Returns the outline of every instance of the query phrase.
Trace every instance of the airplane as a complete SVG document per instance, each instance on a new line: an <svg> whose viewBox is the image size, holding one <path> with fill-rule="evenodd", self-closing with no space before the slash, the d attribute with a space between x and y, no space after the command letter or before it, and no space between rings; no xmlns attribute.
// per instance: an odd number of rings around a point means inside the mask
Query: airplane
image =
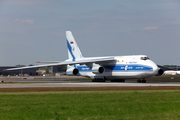
<svg viewBox="0 0 180 120"><path fill-rule="evenodd" d="M166 70L168 71L164 71L164 75L180 75L180 71L170 70Z"/></svg>
<svg viewBox="0 0 180 120"><path fill-rule="evenodd" d="M110 80L108 81L115 82L125 82L125 79L137 79L138 84L139 83L146 83L146 78L148 78L152 76L159 76L163 74L164 70L159 67L151 60L145 55L139 55L119 56L115 56L95 57L83 57L83 56L73 36L71 31L66 31L67 44L68 52L68 59L62 62L49 62L49 64L45 64L33 66L24 67L8 69L4 69L4 71L11 70L23 69L34 68L46 67L55 66L60 66L64 69L66 70L67 75L79 75L88 77L92 79L92 82L104 82Z"/></svg>

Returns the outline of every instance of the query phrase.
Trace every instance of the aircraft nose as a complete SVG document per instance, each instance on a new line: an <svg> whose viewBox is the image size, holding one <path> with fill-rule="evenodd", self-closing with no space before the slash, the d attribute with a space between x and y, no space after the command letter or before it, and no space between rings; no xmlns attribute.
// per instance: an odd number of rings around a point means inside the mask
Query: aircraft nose
<svg viewBox="0 0 180 120"><path fill-rule="evenodd" d="M158 70L158 66L154 63L153 68L154 71Z"/></svg>
<svg viewBox="0 0 180 120"><path fill-rule="evenodd" d="M159 69L159 67L152 61L153 73L156 74L158 73Z"/></svg>
<svg viewBox="0 0 180 120"><path fill-rule="evenodd" d="M164 70L160 68L156 65L153 67L153 74L156 76L161 76L164 72Z"/></svg>
<svg viewBox="0 0 180 120"><path fill-rule="evenodd" d="M157 73L159 69L157 65L155 65L153 66L153 70L156 74Z"/></svg>

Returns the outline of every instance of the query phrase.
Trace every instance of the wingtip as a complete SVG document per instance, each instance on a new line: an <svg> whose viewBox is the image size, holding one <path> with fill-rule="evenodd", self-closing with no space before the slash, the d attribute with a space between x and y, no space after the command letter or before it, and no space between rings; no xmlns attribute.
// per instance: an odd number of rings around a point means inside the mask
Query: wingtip
<svg viewBox="0 0 180 120"><path fill-rule="evenodd" d="M39 61L35 63L41 63Z"/></svg>
<svg viewBox="0 0 180 120"><path fill-rule="evenodd" d="M7 69L2 70L5 71L7 71Z"/></svg>

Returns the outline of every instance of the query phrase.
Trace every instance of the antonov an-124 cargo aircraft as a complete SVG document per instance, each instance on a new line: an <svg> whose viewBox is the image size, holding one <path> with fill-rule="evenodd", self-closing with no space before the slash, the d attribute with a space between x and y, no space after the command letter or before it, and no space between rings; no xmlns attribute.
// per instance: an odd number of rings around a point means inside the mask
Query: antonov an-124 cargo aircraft
<svg viewBox="0 0 180 120"><path fill-rule="evenodd" d="M83 57L83 56L71 32L72 31L66 31L68 54L69 59L66 60L62 62L54 62L46 64L33 66L23 67L18 68L6 69L3 71L12 70L23 69L32 68L36 68L54 66L60 66L64 69L65 69L67 74L70 75L79 75L88 77L92 79L92 82L104 82L108 80L112 82L125 82L125 79L137 79L137 82L141 82L145 83L147 81L144 79L153 76L158 76L163 74L164 70L160 68L151 60L145 55L141 55L123 56L116 56L96 57Z"/></svg>

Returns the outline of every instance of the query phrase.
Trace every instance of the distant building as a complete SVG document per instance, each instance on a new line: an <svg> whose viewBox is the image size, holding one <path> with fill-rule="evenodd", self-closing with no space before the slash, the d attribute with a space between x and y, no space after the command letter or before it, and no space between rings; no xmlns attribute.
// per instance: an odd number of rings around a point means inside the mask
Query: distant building
<svg viewBox="0 0 180 120"><path fill-rule="evenodd" d="M61 68L63 67L57 66L53 66L53 73L58 73L61 72L59 73L63 72L67 72L63 69Z"/></svg>
<svg viewBox="0 0 180 120"><path fill-rule="evenodd" d="M13 76L23 74L23 75L26 74L30 76L35 76L39 75L39 70L37 68L33 68L18 70L4 71L2 70L12 68L19 68L16 66L0 66L0 75L6 76L10 75ZM53 69L53 74L58 73L65 72L65 70L60 67L56 66L54 66Z"/></svg>
<svg viewBox="0 0 180 120"><path fill-rule="evenodd" d="M4 69L15 68L19 68L16 66L0 66L0 75L6 76L9 75L14 76L15 75L24 74L22 75L27 74L31 76L35 76L39 74L38 73L37 70L39 69L33 68L18 70L7 71L3 71Z"/></svg>

